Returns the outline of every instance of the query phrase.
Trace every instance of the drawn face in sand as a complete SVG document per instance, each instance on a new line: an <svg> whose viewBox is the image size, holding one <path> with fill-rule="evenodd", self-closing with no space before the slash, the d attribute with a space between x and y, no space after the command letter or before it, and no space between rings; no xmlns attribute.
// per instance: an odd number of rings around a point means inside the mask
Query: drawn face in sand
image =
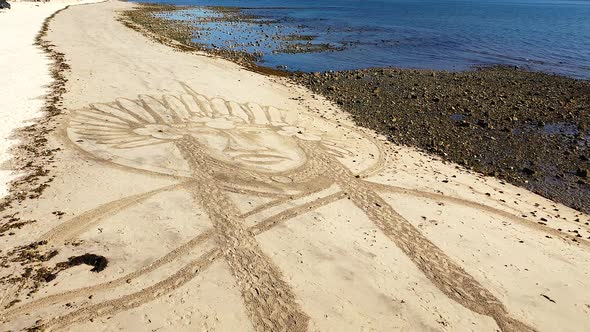
<svg viewBox="0 0 590 332"><path fill-rule="evenodd" d="M177 142L191 138L212 159L228 166L261 173L287 173L300 168L308 162L308 155L300 148L301 143L315 144L324 151L344 160L348 158L352 167L366 168L376 161L379 153L376 147L357 133L346 132L333 124L311 116L250 103L244 104L218 99L209 99L184 86L187 93L177 96L167 95L161 98L142 95L137 100L121 99L109 104L94 104L88 109L76 111L67 135L82 148L97 156L125 166L175 175L191 176L192 172L184 157L177 150ZM363 151L372 153L373 158L363 158L359 152L363 144Z"/></svg>
<svg viewBox="0 0 590 332"><path fill-rule="evenodd" d="M212 230L199 235L161 260L167 262L211 237L215 239L216 247L191 260L188 264L164 280L135 293L80 309L46 323L48 329L63 327L101 315L109 315L135 307L169 293L187 282L217 259L224 258L239 286L246 310L256 331L307 331L309 319L279 269L260 247L255 236L263 233L284 221L340 200L344 200L363 212L375 226L404 252L434 285L448 297L472 311L493 318L502 331L533 331L529 326L511 317L508 311L497 298L398 213L377 192L389 187L363 179L383 166L383 158L377 145L353 128L343 127L315 117L251 103L243 104L202 96L184 85L185 93L178 97L167 95L163 97L140 96L137 100L121 99L109 104L94 104L88 109L74 112L68 131L69 137L84 150L96 157L141 172L153 172L190 178L172 186L111 202L63 223L43 236L43 240L56 243L75 238L97 223L113 209L125 209L146 198L168 190L188 190L213 225ZM283 210L248 227L246 219L250 212L242 212L227 193L232 191L249 195L259 195L271 201L254 209L262 213L293 199L287 191L295 187L298 197L309 199L306 204ZM335 187L338 192L314 199L313 194ZM160 266L154 263L147 270Z"/></svg>

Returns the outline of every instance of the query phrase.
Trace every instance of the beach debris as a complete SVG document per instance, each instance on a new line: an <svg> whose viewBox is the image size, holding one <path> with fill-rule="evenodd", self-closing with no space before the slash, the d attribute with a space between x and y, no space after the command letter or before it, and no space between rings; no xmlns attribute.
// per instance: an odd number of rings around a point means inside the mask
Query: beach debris
<svg viewBox="0 0 590 332"><path fill-rule="evenodd" d="M108 260L104 256L93 254L88 253L78 256L73 256L69 258L67 262L61 263L62 264L67 264L67 268L83 264L93 266L93 268L89 271L96 272L101 272L106 268L108 264Z"/></svg>

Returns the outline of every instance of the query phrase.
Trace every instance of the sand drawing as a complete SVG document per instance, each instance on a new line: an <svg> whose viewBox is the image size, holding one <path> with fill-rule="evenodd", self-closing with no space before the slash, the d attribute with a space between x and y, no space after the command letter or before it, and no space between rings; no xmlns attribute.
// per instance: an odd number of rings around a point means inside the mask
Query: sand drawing
<svg viewBox="0 0 590 332"><path fill-rule="evenodd" d="M187 255L199 244L209 240L215 241L215 247L202 253L167 278L137 292L72 310L60 317L43 320L40 326L53 329L63 328L75 323L132 309L171 292L189 281L217 260L224 260L229 268L241 295L247 313L255 329L261 331L307 331L309 318L279 268L260 248L255 236L308 211L347 198L361 210L395 245L401 249L436 287L449 298L474 312L493 318L502 331L534 331L531 327L511 317L506 308L497 298L392 208L379 194L388 189L385 185L373 183L363 179L384 167L384 157L378 145L363 134L311 115L250 103L241 103L203 96L182 83L184 93L178 96L140 96L136 99L119 99L113 103L93 105L73 113L68 129L68 137L83 150L96 157L139 172L164 174L183 180L178 184L105 204L65 222L41 237L55 244L74 239L109 216L163 192L183 189L191 193L195 205L206 212L213 225L211 230L195 235L191 240L148 265L123 277L105 283L51 295L10 309L2 314L5 319L26 314L53 303L69 301L118 287L131 280ZM268 198L270 202L244 214L228 196L232 192ZM259 212L268 211L289 200L312 197L316 193L335 186L337 190L321 197L308 200L298 206L285 208L265 218L256 218ZM248 225L247 220L256 220L255 225Z"/></svg>

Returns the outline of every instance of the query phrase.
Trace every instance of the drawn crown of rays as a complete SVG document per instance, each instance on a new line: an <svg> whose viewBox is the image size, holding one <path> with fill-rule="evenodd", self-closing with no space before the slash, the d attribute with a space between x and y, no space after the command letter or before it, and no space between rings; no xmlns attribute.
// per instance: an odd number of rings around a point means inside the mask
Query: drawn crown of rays
<svg viewBox="0 0 590 332"><path fill-rule="evenodd" d="M337 155L346 155L350 153L335 140L326 138L322 132L302 126L301 117L298 113L252 103L242 104L217 98L210 99L183 85L186 92L180 96L166 95L160 98L141 94L137 100L121 98L112 103L102 103L92 104L90 108L77 111L72 119L71 126L81 138L121 149L132 148L165 143L180 139L187 135L197 135L205 131L217 131L230 130L239 127L273 128L279 135L292 137L303 140L320 142L330 152Z"/></svg>

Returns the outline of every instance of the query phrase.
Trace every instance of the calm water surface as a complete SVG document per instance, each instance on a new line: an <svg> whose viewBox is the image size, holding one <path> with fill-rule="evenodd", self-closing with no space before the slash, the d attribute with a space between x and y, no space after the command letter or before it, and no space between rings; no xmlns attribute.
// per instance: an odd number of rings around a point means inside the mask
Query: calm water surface
<svg viewBox="0 0 590 332"><path fill-rule="evenodd" d="M292 54L265 52L261 63L272 67L283 65L291 70L314 71L337 70L388 66L453 70L461 70L480 65L502 64L511 65L581 78L590 79L590 0L567 1L549 0L480 0L476 1L458 0L314 0L165 0L157 2L180 5L221 6L248 7L243 11L272 20L276 20L284 27L298 30L317 37L314 43L326 43L336 47L345 46L343 51Z"/></svg>

